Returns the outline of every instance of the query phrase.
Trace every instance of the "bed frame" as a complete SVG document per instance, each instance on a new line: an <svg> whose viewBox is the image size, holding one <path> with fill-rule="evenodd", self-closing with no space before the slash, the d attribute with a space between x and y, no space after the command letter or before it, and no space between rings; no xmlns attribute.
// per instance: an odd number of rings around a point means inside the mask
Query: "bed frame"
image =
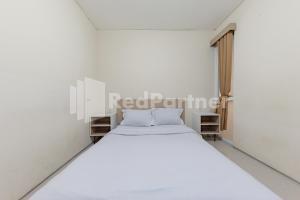
<svg viewBox="0 0 300 200"><path fill-rule="evenodd" d="M122 99L117 102L118 103L116 112L116 116L117 124L121 124L120 123L123 119L123 109L137 109L144 110L142 109L161 108L182 108L183 112L181 116L182 119L185 123L185 100L181 99Z"/></svg>

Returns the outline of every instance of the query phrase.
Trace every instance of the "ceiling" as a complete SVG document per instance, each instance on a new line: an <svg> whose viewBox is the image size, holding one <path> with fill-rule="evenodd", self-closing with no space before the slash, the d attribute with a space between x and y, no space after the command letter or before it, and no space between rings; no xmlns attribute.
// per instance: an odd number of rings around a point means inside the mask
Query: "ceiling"
<svg viewBox="0 0 300 200"><path fill-rule="evenodd" d="M217 28L220 23L244 0L76 0L97 29L104 30L136 29L165 30L185 30L189 29L210 30Z"/></svg>

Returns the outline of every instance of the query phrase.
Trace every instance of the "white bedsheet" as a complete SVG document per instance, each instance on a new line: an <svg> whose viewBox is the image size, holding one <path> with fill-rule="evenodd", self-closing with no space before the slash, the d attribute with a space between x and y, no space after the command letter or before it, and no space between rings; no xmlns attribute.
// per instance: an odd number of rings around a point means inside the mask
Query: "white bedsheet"
<svg viewBox="0 0 300 200"><path fill-rule="evenodd" d="M226 158L206 142L197 134L191 129L184 126L163 126L139 128L135 127L124 127L120 126L107 135L98 143L84 153L36 193L30 200L276 200L280 199L268 189Z"/></svg>

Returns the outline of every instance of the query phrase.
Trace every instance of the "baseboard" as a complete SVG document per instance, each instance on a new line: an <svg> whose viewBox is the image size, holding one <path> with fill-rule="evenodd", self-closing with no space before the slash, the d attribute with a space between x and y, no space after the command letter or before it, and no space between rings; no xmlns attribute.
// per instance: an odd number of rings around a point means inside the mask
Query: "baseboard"
<svg viewBox="0 0 300 200"><path fill-rule="evenodd" d="M227 139L222 138L222 142L223 141L227 144L231 146L235 149L250 157L255 160L264 165L270 168L280 174L281 174L286 177L299 184L300 184L300 182L297 180L278 170L269 165L253 156L250 154L242 150L234 145L233 142Z"/></svg>
<svg viewBox="0 0 300 200"><path fill-rule="evenodd" d="M43 184L47 181L53 176L65 167L74 160L81 154L93 145L93 143L90 143L90 144L79 152L66 162L57 169L52 173L48 176L42 181L32 188L32 189L22 196L19 200L21 200L25 198L32 193Z"/></svg>
<svg viewBox="0 0 300 200"><path fill-rule="evenodd" d="M223 141L229 145L233 147L234 147L233 141L226 139L222 138L222 142Z"/></svg>

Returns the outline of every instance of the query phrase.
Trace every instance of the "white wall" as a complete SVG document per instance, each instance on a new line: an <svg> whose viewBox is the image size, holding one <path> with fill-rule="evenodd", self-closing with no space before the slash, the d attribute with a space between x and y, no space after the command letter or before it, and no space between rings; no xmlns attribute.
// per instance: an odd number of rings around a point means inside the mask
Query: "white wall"
<svg viewBox="0 0 300 200"><path fill-rule="evenodd" d="M96 31L73 0L28 0L24 1L14 0L0 2L0 5L0 120L0 199L11 200L18 199L69 159L88 145L90 141L88 134L88 127L81 121L77 121L75 116L69 115L69 88L71 84L75 85L77 79L82 79L86 76L93 77L96 67Z"/></svg>
<svg viewBox="0 0 300 200"><path fill-rule="evenodd" d="M214 97L213 66L213 49L209 47L209 42L213 33L209 31L138 31L98 31L98 56L99 66L98 79L107 83L107 92L113 92L120 93L122 97L142 97L145 91L157 93L161 93L166 97L172 98L179 97L184 97L190 94L199 97ZM187 113L187 121L190 125L190 113Z"/></svg>
<svg viewBox="0 0 300 200"><path fill-rule="evenodd" d="M233 93L235 97L234 106L234 144L239 148L271 166L299 181L300 181L300 158L299 154L300 128L299 118L300 104L299 105L300 97L299 91L300 81L299 77L300 71L299 65L300 63L300 25L299 21L300 17L300 1L296 0L282 1L284 0L246 0L220 27L218 31L231 22L236 22L238 27L235 36L234 83L234 89Z"/></svg>

